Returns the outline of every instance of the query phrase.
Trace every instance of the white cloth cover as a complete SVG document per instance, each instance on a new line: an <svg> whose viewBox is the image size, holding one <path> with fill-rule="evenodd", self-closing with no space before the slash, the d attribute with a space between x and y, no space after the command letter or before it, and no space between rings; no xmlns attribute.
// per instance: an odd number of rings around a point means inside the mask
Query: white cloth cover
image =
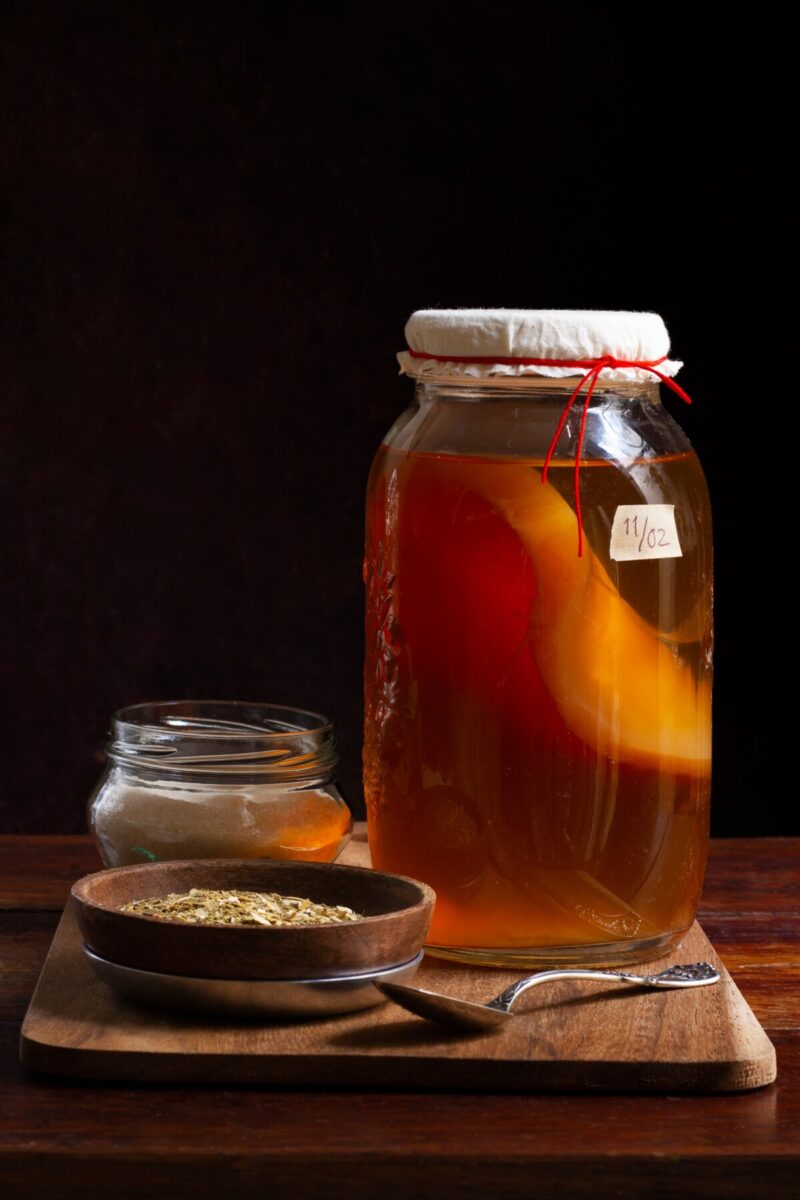
<svg viewBox="0 0 800 1200"><path fill-rule="evenodd" d="M669 335L661 317L656 313L589 310L443 309L421 309L412 314L404 330L409 348L427 354L460 356L577 359L598 358L606 355L625 360L657 360L670 351ZM406 350L398 354L401 371L417 378L429 376L478 378L535 375L557 378L585 374L585 368L492 363L472 364L412 358ZM602 375L602 381L653 381L657 378L644 368L607 368ZM657 369L671 378L683 364L676 360L665 360Z"/></svg>

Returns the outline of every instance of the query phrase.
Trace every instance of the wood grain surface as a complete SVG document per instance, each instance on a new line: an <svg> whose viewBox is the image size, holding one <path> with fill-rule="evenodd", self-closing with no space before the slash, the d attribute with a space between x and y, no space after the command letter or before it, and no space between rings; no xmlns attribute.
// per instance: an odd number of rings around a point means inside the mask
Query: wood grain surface
<svg viewBox="0 0 800 1200"><path fill-rule="evenodd" d="M240 1200L272 1198L436 1197L455 1191L467 1200L483 1198L639 1196L747 1200L794 1199L800 1165L800 1011L795 980L800 972L800 841L784 839L713 842L707 886L699 917L777 1049L778 1082L750 1093L706 1095L483 1094L360 1091L333 1087L319 1090L99 1084L86 1085L34 1075L18 1063L19 1026L72 881L98 865L89 839L0 839L8 870L0 878L0 1020L0 1185L8 1196L37 1200L41 1197L170 1195L178 1200L225 1195Z"/></svg>
<svg viewBox="0 0 800 1200"><path fill-rule="evenodd" d="M84 958L73 899L62 917L21 1031L21 1061L37 1071L83 1079L164 1082L261 1083L312 1087L332 1085L407 1088L467 1088L478 1091L537 1090L731 1091L763 1086L776 1078L773 1047L697 923L674 953L652 966L653 970L673 962L711 961L723 974L716 986L660 993L611 983L564 981L536 990L518 1003L516 1018L496 1034L471 1036L442 1029L392 1005L322 1021L238 1023L162 1013L123 1001L98 979ZM414 981L421 986L476 1002L489 1000L519 977L519 972L463 966L427 958Z"/></svg>

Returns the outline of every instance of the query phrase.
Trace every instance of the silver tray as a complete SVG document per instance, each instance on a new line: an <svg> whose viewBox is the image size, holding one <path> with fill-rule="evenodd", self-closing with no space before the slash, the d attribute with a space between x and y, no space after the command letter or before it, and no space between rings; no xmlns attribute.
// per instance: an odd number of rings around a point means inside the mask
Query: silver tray
<svg viewBox="0 0 800 1200"><path fill-rule="evenodd" d="M353 976L307 980L227 980L190 977L151 972L117 964L99 956L84 944L83 951L94 971L105 984L124 998L147 1006L181 1012L252 1019L256 1018L311 1019L363 1010L385 1002L386 998L374 985L375 981L406 982L415 974L424 956L422 951L413 959L402 965Z"/></svg>

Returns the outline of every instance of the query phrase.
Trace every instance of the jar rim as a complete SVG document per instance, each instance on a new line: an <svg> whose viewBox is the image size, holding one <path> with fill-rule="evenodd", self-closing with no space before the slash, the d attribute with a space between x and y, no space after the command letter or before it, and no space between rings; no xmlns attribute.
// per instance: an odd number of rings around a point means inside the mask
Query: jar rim
<svg viewBox="0 0 800 1200"><path fill-rule="evenodd" d="M191 732L193 737L213 739L222 737L252 740L254 736L266 738L283 738L288 733L323 734L333 730L332 722L322 714L298 707L268 703L233 700L171 700L145 702L121 707L112 714L112 727L115 732L122 729L141 730L148 728ZM247 721L233 719L233 713L237 711L269 714L269 719L277 728L272 728ZM295 721L281 720L279 714L291 715ZM164 720L158 719L162 713Z"/></svg>
<svg viewBox="0 0 800 1200"><path fill-rule="evenodd" d="M556 399L562 398L564 393L571 393L585 373L579 373L555 377L531 374L519 376L492 376L480 377L431 374L413 377L416 389L424 389L473 392L485 390L519 392L532 391L553 393ZM660 396L660 382L655 378L631 380L605 379L599 376L592 395L609 392L632 398L644 394L655 398Z"/></svg>
<svg viewBox="0 0 800 1200"><path fill-rule="evenodd" d="M198 701L176 700L136 704L122 708L113 713L111 739L105 750L110 761L117 766L154 775L218 778L224 775L253 781L307 783L332 779L338 759L332 722L322 714L294 707L256 702L202 700Z"/></svg>

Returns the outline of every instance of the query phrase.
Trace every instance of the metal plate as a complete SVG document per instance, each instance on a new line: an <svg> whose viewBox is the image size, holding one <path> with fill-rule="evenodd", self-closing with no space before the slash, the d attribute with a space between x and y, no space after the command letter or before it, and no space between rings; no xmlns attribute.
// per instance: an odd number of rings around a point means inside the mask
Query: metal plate
<svg viewBox="0 0 800 1200"><path fill-rule="evenodd" d="M98 977L113 990L126 999L152 1007L181 1012L249 1019L260 1018L309 1019L363 1010L385 1002L386 998L374 985L374 981L407 982L412 978L423 959L422 951L412 960L399 966L353 976L307 980L245 981L197 978L149 972L114 963L97 955L84 944L84 954Z"/></svg>

